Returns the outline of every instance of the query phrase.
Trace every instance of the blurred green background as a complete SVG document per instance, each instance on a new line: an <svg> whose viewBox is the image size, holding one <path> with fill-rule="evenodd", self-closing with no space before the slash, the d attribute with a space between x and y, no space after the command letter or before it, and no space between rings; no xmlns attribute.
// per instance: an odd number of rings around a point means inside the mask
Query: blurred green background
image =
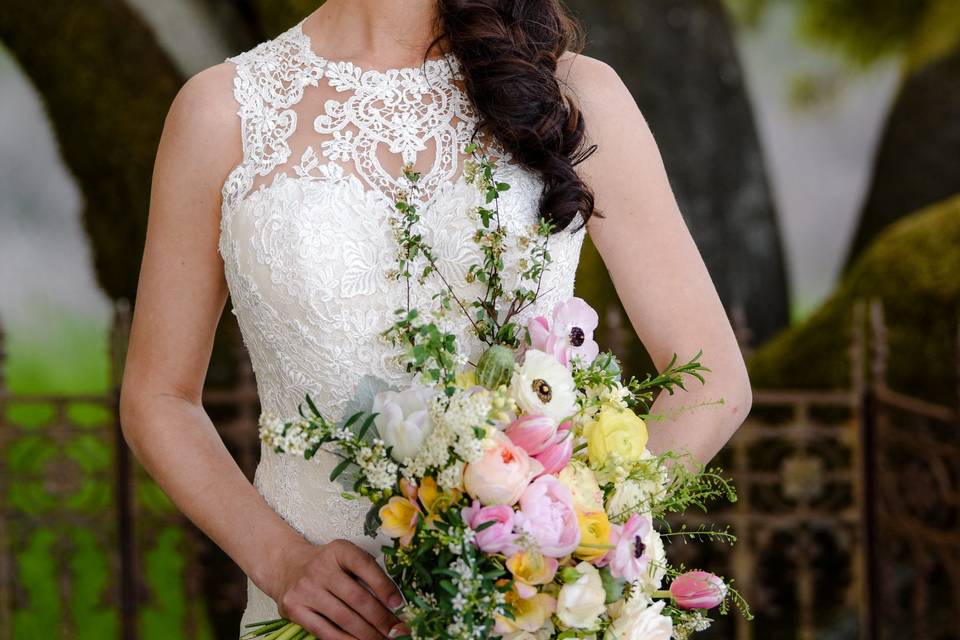
<svg viewBox="0 0 960 640"><path fill-rule="evenodd" d="M758 389L844 389L849 383L849 316L854 299L873 295L883 301L889 333L889 384L929 403L957 407L957 320L960 313L960 4L954 0L570 0L587 31L587 53L611 63L624 78L652 126L682 210L726 306L746 330L752 381ZM118 637L122 602L112 590L118 569L112 506L115 499L110 331L116 300L133 299L146 220L150 174L164 115L181 83L194 73L283 30L318 5L306 0L90 0L86 2L7 0L0 7L0 322L3 332L0 488L0 637ZM136 486L137 515L150 531L140 553L137 630L143 638L231 637L243 596L239 571L181 524L161 493L141 476ZM614 318L620 309L598 257L588 244L578 276L578 292ZM236 328L226 318L209 377L211 388L236 384ZM634 371L650 370L649 360L631 333L609 322L603 340L617 347ZM223 580L189 571L197 557L222 571ZM856 630L839 624L821 637L856 637ZM66 435L47 437L63 423Z"/></svg>

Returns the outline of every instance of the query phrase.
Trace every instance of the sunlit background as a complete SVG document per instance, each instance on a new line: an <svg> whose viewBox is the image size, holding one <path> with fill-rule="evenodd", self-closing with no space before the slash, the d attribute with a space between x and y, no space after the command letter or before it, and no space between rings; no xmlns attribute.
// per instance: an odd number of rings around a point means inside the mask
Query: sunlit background
<svg viewBox="0 0 960 640"><path fill-rule="evenodd" d="M675 558L725 567L757 610L751 625L731 617L703 638L960 638L953 612L960 603L960 346L960 4L953 0L570 0L587 31L587 53L613 64L631 89L658 140L681 208L741 339L755 389L754 413L718 460L736 477L742 500L719 514L741 538L736 548L667 549ZM285 29L317 5L308 0L8 0L0 6L0 552L0 638L234 637L244 597L243 575L180 516L116 445L115 386L145 227L150 172L164 115L177 89L188 76ZM210 411L248 474L256 463L255 392L228 313L210 371ZM639 375L651 367L620 309L597 255L586 245L577 290L604 314L605 340Z"/></svg>

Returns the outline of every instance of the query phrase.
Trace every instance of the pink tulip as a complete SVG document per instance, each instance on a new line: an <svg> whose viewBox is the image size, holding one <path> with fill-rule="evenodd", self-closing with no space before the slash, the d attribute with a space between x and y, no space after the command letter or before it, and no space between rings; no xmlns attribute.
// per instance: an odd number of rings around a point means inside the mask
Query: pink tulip
<svg viewBox="0 0 960 640"><path fill-rule="evenodd" d="M568 465L573 453L573 438L569 431L569 423L564 423L558 430L553 438L553 442L542 451L533 457L542 464L544 470L540 475L555 475Z"/></svg>
<svg viewBox="0 0 960 640"><path fill-rule="evenodd" d="M557 426L553 419L545 415L524 415L513 421L507 428L505 432L512 442L526 451L529 455L536 455L543 451L553 443L557 430Z"/></svg>
<svg viewBox="0 0 960 640"><path fill-rule="evenodd" d="M515 543L517 536L513 531L514 523L514 512L512 508L506 505L501 505L482 507L478 500L474 500L470 507L464 507L461 511L462 518L472 529L476 530L482 525L491 521L496 523L476 532L474 542L480 550L486 553L501 553L507 556L515 554L519 549Z"/></svg>
<svg viewBox="0 0 960 640"><path fill-rule="evenodd" d="M545 475L536 479L524 492L519 501L520 510L516 515L516 530L525 534L536 543L541 553L551 558L561 558L573 552L580 543L580 530L570 490L553 475Z"/></svg>
<svg viewBox="0 0 960 640"><path fill-rule="evenodd" d="M545 316L537 316L530 319L527 326L533 348L541 350L552 355L568 367L572 358L579 357L584 365L590 364L599 353L599 346L593 338L593 333L598 325L598 314L582 298L574 297L554 305L550 321Z"/></svg>
<svg viewBox="0 0 960 640"><path fill-rule="evenodd" d="M648 515L641 516L635 512L622 526L614 526L611 531L610 542L615 547L594 564L598 566L610 565L610 573L615 578L620 578L633 582L643 574L648 568L650 558L645 552L644 544L641 540L652 530L652 518Z"/></svg>
<svg viewBox="0 0 960 640"><path fill-rule="evenodd" d="M670 594L679 607L686 609L708 609L721 605L726 595L727 588L722 579L715 575L704 571L691 571L681 575L674 579L670 586Z"/></svg>

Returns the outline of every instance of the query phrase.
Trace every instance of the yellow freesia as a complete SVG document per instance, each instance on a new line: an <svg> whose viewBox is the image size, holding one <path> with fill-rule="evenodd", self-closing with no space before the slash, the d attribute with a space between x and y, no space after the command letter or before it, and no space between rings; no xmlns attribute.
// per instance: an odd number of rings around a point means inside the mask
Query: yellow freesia
<svg viewBox="0 0 960 640"><path fill-rule="evenodd" d="M538 593L528 598L523 598L515 591L510 591L506 597L507 601L512 607L514 617L512 620L501 616L496 616L496 623L494 631L503 636L521 630L530 633L536 632L542 628L556 609L556 599L546 593Z"/></svg>
<svg viewBox="0 0 960 640"><path fill-rule="evenodd" d="M535 550L518 552L510 557L505 564L514 577L516 590L521 597L530 598L536 591L535 585L540 585L548 583L554 578L559 564L556 559L547 557Z"/></svg>
<svg viewBox="0 0 960 640"><path fill-rule="evenodd" d="M441 491L438 486L436 480L432 477L426 475L421 481L418 491L419 500L421 504L427 512L432 514L444 511L454 504L460 499L461 493L459 490Z"/></svg>
<svg viewBox="0 0 960 640"><path fill-rule="evenodd" d="M420 516L420 511L416 505L405 497L394 496L384 505L379 509L379 515L382 523L381 527L384 533L391 537L400 539L402 545L409 545L416 530L417 523Z"/></svg>

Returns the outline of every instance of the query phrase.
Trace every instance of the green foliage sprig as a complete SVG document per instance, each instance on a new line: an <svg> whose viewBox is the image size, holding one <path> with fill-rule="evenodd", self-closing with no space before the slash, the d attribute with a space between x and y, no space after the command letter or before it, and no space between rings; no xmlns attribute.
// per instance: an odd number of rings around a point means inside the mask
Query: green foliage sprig
<svg viewBox="0 0 960 640"><path fill-rule="evenodd" d="M491 637L496 615L513 619L513 610L506 597L513 587L513 578L499 557L485 555L472 541L475 533L461 518L459 509L451 508L429 519L421 518L414 535L416 543L409 548L398 546L383 546L385 566L400 587L408 605L409 616L404 620L415 638L484 638Z"/></svg>
<svg viewBox="0 0 960 640"><path fill-rule="evenodd" d="M534 228L535 244L531 249L531 260L521 265L521 282L536 283L533 287L519 286L510 293L510 302L502 316L497 311L503 298L507 297L502 276L506 246L506 231L500 222L499 195L511 187L508 183L495 181L492 162L473 143L464 149L473 157L465 163L464 179L484 193L485 204L477 208L480 225L473 237L483 257L482 262L468 267L466 281L484 284L484 294L469 303L464 302L441 270L433 250L418 230L422 218L412 196L417 193L421 174L407 164L402 170L408 187L400 191L394 205L399 215L391 219L398 247L397 266L392 276L406 281L406 307L395 310L395 322L381 334L392 343L405 347L404 359L408 372L421 374L426 381L443 383L447 397L453 395L458 353L456 336L440 330L433 321L423 318L411 304L411 285L414 278L422 285L431 275L439 278L443 286L442 291L434 296L443 311L459 309L469 321L477 338L488 344L502 344L512 348L519 347L522 335L515 318L538 299L544 274L551 260L547 244L554 225L542 219ZM420 256L424 258L425 264L419 273L414 273L415 259Z"/></svg>
<svg viewBox="0 0 960 640"><path fill-rule="evenodd" d="M707 512L709 503L724 499L732 503L737 501L738 497L732 481L722 475L722 469L717 467L707 468L702 464L692 470L680 462L690 457L672 453L666 453L659 457L670 473L669 481L664 493L666 497L655 505L651 515L656 518L663 518L666 514L682 512L692 506Z"/></svg>
<svg viewBox="0 0 960 640"><path fill-rule="evenodd" d="M261 416L259 428L260 439L277 453L285 453L300 456L309 461L323 448L341 460L331 472L329 479L334 482L350 469L352 481L347 483L355 493L369 498L375 504L389 497L399 478L399 466L389 457L389 450L379 436L373 423L378 414L371 412L357 412L350 415L341 427L326 419L320 412L308 393L306 397L307 409L301 404L299 408L301 420L283 421L266 414Z"/></svg>

